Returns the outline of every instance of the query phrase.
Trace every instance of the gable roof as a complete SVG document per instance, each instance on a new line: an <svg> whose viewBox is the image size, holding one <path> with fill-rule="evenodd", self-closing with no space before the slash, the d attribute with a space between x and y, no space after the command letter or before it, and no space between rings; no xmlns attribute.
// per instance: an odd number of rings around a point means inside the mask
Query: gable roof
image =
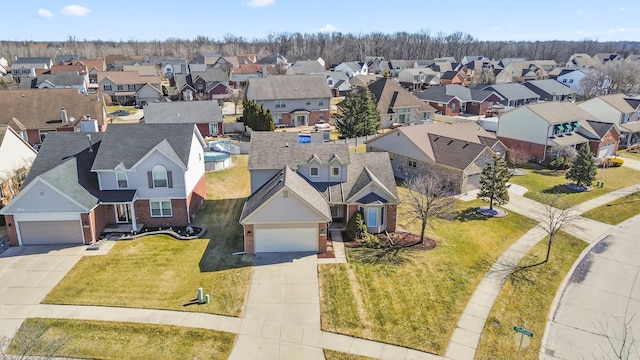
<svg viewBox="0 0 640 360"><path fill-rule="evenodd" d="M636 111L637 107L636 101L633 99L629 99L625 94L619 93L615 93L617 94L602 95L598 97L600 99L622 113L630 113ZM632 106L636 104L636 107Z"/></svg>
<svg viewBox="0 0 640 360"><path fill-rule="evenodd" d="M73 64L83 64L87 67L87 71L89 71L95 68L99 71L105 71L106 67L105 59L103 58L95 58L93 59L82 59L74 61Z"/></svg>
<svg viewBox="0 0 640 360"><path fill-rule="evenodd" d="M286 166L270 179L250 196L245 203L239 220L241 223L264 203L285 188L294 193L301 199L306 202L328 220L332 219L329 206L327 202L304 177L297 173L287 166Z"/></svg>
<svg viewBox="0 0 640 360"><path fill-rule="evenodd" d="M434 155L434 159L436 163L453 167L461 170L466 168L470 164L484 151L488 148L486 145L457 139L434 134L428 134L429 146L430 146Z"/></svg>
<svg viewBox="0 0 640 360"><path fill-rule="evenodd" d="M105 113L104 104L101 97L80 94L78 89L31 89L27 90L3 90L0 97L0 124L8 124L16 130L55 128L73 125L62 123L61 114L61 107L65 108L69 118L79 119L84 115L89 114L93 119L98 120L99 125L103 125L105 120ZM16 128L15 118L24 128Z"/></svg>
<svg viewBox="0 0 640 360"><path fill-rule="evenodd" d="M292 64L287 70L287 74L291 73L296 75L307 74L316 74L323 73L327 70L316 60L300 60Z"/></svg>
<svg viewBox="0 0 640 360"><path fill-rule="evenodd" d="M524 82L522 85L534 91L534 88L540 89L542 91L548 94L561 95L575 95L575 91L567 86L555 80L551 79L545 79L541 80L533 80Z"/></svg>
<svg viewBox="0 0 640 360"><path fill-rule="evenodd" d="M447 103L454 97L464 102L477 101L483 101L495 92L489 90L475 89L471 89L458 84L450 84L448 85L430 87L420 92L413 92L414 95L423 100L438 102Z"/></svg>
<svg viewBox="0 0 640 360"><path fill-rule="evenodd" d="M94 171L114 169L118 164L122 163L126 169L129 169L156 147L160 147L167 156L174 157L175 161L185 167L188 163L195 126L191 124L113 124L108 127L106 135L102 141L101 149L98 153L90 170Z"/></svg>
<svg viewBox="0 0 640 360"><path fill-rule="evenodd" d="M97 75L97 79L98 83L100 83L107 78L117 85L142 84L150 83L151 84L160 84L162 80L162 76L145 76L141 75L136 71L107 71L105 72L99 72Z"/></svg>
<svg viewBox="0 0 640 360"><path fill-rule="evenodd" d="M368 85L368 87L376 99L376 106L381 115L393 113L393 108L403 108L412 107L424 112L434 112L437 110L414 96L409 92L403 88L396 82L388 78L383 77Z"/></svg>
<svg viewBox="0 0 640 360"><path fill-rule="evenodd" d="M586 120L595 118L594 116L585 110L573 103L567 102L545 102L543 103L529 104L524 106L539 116L550 124L559 124L574 121ZM510 111L516 111L516 109Z"/></svg>
<svg viewBox="0 0 640 360"><path fill-rule="evenodd" d="M506 99L512 100L519 99L529 99L533 98L538 99L539 95L534 92L521 84L517 83L508 83L506 84L496 84L488 86L483 88L483 90L493 90L501 96Z"/></svg>
<svg viewBox="0 0 640 360"><path fill-rule="evenodd" d="M148 124L167 123L183 123L196 124L203 123L222 122L223 118L218 101L191 101L148 103L144 109L144 122Z"/></svg>
<svg viewBox="0 0 640 360"><path fill-rule="evenodd" d="M47 57L19 57L12 63L15 64L48 64L52 63L52 62L51 58Z"/></svg>
<svg viewBox="0 0 640 360"><path fill-rule="evenodd" d="M47 82L55 86L82 86L85 82L85 76L81 75L74 71L61 71L56 74L52 75L42 75L38 76L36 85L38 86L44 82Z"/></svg>
<svg viewBox="0 0 640 360"><path fill-rule="evenodd" d="M237 67L231 68L230 72L234 74L251 74L258 73L262 74L265 69L267 74L275 74L275 71L271 65L267 64L241 64Z"/></svg>
<svg viewBox="0 0 640 360"><path fill-rule="evenodd" d="M254 100L278 100L320 98L329 98L333 96L327 84L326 79L324 74L318 74L316 75L281 75L271 76L264 78L253 78L248 80L248 87L247 92L251 91L252 96Z"/></svg>

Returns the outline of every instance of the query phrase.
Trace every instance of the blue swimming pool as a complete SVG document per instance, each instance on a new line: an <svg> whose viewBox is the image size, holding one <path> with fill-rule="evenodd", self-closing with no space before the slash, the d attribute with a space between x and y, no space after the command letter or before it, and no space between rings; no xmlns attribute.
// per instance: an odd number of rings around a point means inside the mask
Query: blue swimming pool
<svg viewBox="0 0 640 360"><path fill-rule="evenodd" d="M298 143L301 144L310 144L311 142L311 136L309 135L299 135L298 138Z"/></svg>
<svg viewBox="0 0 640 360"><path fill-rule="evenodd" d="M212 162L221 161L229 158L230 156L229 154L220 152L204 152L204 159L205 163L210 162Z"/></svg>

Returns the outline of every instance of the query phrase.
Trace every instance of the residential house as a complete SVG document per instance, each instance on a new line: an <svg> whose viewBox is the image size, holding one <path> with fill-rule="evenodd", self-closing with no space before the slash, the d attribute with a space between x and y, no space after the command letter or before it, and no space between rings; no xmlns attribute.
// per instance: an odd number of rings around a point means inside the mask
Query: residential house
<svg viewBox="0 0 640 360"><path fill-rule="evenodd" d="M361 212L369 233L392 232L396 230L396 213L399 200L395 181L387 153L349 153L347 144L298 144L298 134L285 132L254 132L252 135L248 165L252 193L245 203L240 219L244 229L244 245L246 253L298 251L325 252L329 225L342 227L355 212Z"/></svg>
<svg viewBox="0 0 640 360"><path fill-rule="evenodd" d="M301 60L294 62L286 71L286 75L291 75L318 74L325 73L324 60L320 58L316 60Z"/></svg>
<svg viewBox="0 0 640 360"><path fill-rule="evenodd" d="M462 65L466 65L474 61L478 61L480 62L485 61L489 61L489 59L484 56L478 55L469 55L462 57L460 64L461 63Z"/></svg>
<svg viewBox="0 0 640 360"><path fill-rule="evenodd" d="M17 195L37 154L36 150L31 146L15 131L7 125L0 125L0 209L4 206Z"/></svg>
<svg viewBox="0 0 640 360"><path fill-rule="evenodd" d="M569 68L589 68L593 67L594 62L591 56L587 54L583 53L576 53L571 55L567 62L565 66Z"/></svg>
<svg viewBox="0 0 640 360"><path fill-rule="evenodd" d="M40 145L48 134L58 131L77 131L82 130L82 119L89 121L94 125L92 130L85 127L85 131L105 131L107 126L105 102L99 94L91 95L81 94L75 89L61 89L41 90L33 89L31 90L3 90L0 99L0 125L8 125L31 145Z"/></svg>
<svg viewBox="0 0 640 360"><path fill-rule="evenodd" d="M189 101L198 99L201 100L210 100L219 97L222 95L227 96L229 91L229 74L226 69L218 68L210 68L205 71L199 72L192 72L189 74L175 75L174 78L179 100Z"/></svg>
<svg viewBox="0 0 640 360"><path fill-rule="evenodd" d="M86 59L78 60L72 63L76 65L83 65L86 67L89 80L88 88L94 91L98 90L98 73L101 72L106 71L106 63L104 58L97 58L93 59Z"/></svg>
<svg viewBox="0 0 640 360"><path fill-rule="evenodd" d="M115 229L120 232L135 233L146 227L186 226L191 222L205 199L205 170L203 156L204 142L196 127L191 124L119 124L110 126L106 133L85 134L79 133L63 133L51 134L41 149L19 194L0 211L5 218L9 239L12 246L42 244L88 244L98 241L106 229Z"/></svg>
<svg viewBox="0 0 640 360"><path fill-rule="evenodd" d="M544 68L534 61L511 61L506 66L505 64L501 72L503 76L497 78L496 83L509 83L516 82L521 83L526 81L547 79L548 75ZM500 82L497 82L499 78Z"/></svg>
<svg viewBox="0 0 640 360"><path fill-rule="evenodd" d="M465 71L461 70L454 70L450 71L446 71L440 74L439 78L441 85L445 85L456 84L464 86L467 84L467 77Z"/></svg>
<svg viewBox="0 0 640 360"><path fill-rule="evenodd" d="M271 55L263 57L256 62L256 64L265 65L270 65L274 70L275 74L285 74L287 69L290 65L285 57L279 54L274 54L276 55Z"/></svg>
<svg viewBox="0 0 640 360"><path fill-rule="evenodd" d="M528 88L539 95L539 101L575 101L576 93L574 90L555 80L549 79L545 79L543 80L535 80L524 82L522 85Z"/></svg>
<svg viewBox="0 0 640 360"><path fill-rule="evenodd" d="M388 71L390 76L393 77L397 77L400 71L401 71L408 68L413 68L415 61L409 60L390 60L386 63L388 64L387 68L382 68L384 69L383 73L387 71Z"/></svg>
<svg viewBox="0 0 640 360"><path fill-rule="evenodd" d="M134 65L123 65L122 70L123 71L133 71L137 72L140 76L153 76L160 75L160 71L157 65L143 65L138 64Z"/></svg>
<svg viewBox="0 0 640 360"><path fill-rule="evenodd" d="M50 57L17 57L11 66L13 76L16 77L22 76L31 72L31 69L42 69L47 70L51 69L53 63Z"/></svg>
<svg viewBox="0 0 640 360"><path fill-rule="evenodd" d="M422 91L412 93L417 97L436 109L441 114L451 116L457 116L463 113L486 116L491 107L501 102L502 98L492 90L471 89L460 85L454 85L434 86Z"/></svg>
<svg viewBox="0 0 640 360"><path fill-rule="evenodd" d="M490 90L495 92L504 99L501 102L504 106L515 107L538 102L540 97L539 95L523 85L518 83L509 83L507 84L496 84L484 87L483 90Z"/></svg>
<svg viewBox="0 0 640 360"><path fill-rule="evenodd" d="M248 79L255 78L263 78L272 75L277 74L273 66L265 64L242 64L238 67L230 69L229 78L229 83L232 88L236 89L240 88L244 88L248 83Z"/></svg>
<svg viewBox="0 0 640 360"><path fill-rule="evenodd" d="M355 88L361 89L367 87L372 83L377 80L383 77L382 75L378 74L369 74L367 75L361 75L355 76L349 79L351 85Z"/></svg>
<svg viewBox="0 0 640 360"><path fill-rule="evenodd" d="M39 89L61 89L70 88L77 89L79 92L84 94L88 92L88 76L80 74L76 71L61 71L53 75L41 75L37 77L36 86Z"/></svg>
<svg viewBox="0 0 640 360"><path fill-rule="evenodd" d="M430 86L440 84L440 74L436 72L429 68L413 68L409 69L404 69L398 73L398 80L401 85L405 88L411 90L419 90L427 88Z"/></svg>
<svg viewBox="0 0 640 360"><path fill-rule="evenodd" d="M359 75L368 75L368 66L366 62L361 63L354 61L350 61L348 62L343 62L335 66L334 71L340 71L346 73L350 78Z"/></svg>
<svg viewBox="0 0 640 360"><path fill-rule="evenodd" d="M623 59L619 54L613 53L596 53L592 58L595 65L597 63L605 65L607 62L614 61L622 60Z"/></svg>
<svg viewBox="0 0 640 360"><path fill-rule="evenodd" d="M555 60L535 60L532 62L534 62L541 67L548 73L548 72L553 70L559 66Z"/></svg>
<svg viewBox="0 0 640 360"><path fill-rule="evenodd" d="M333 71L329 71L324 73L327 79L327 84L331 91L334 96L345 96L347 92L352 89L351 80L346 73Z"/></svg>
<svg viewBox="0 0 640 360"><path fill-rule="evenodd" d="M595 68L566 68L560 72L556 78L557 81L567 86L576 92L576 95L583 98L587 98L599 93L607 92L610 84L610 81L602 76Z"/></svg>
<svg viewBox="0 0 640 360"><path fill-rule="evenodd" d="M525 62L528 60L525 58L518 57L514 58L505 58L501 59L498 63L499 66L503 68L514 62Z"/></svg>
<svg viewBox="0 0 640 360"><path fill-rule="evenodd" d="M619 94L602 95L588 100L578 105L581 108L594 115L595 119L605 122L614 124L621 133L621 145L628 146L640 142L640 99L627 96L619 93Z"/></svg>
<svg viewBox="0 0 640 360"><path fill-rule="evenodd" d="M141 76L137 71L107 71L98 73L98 83L100 91L110 96L113 102L117 102L122 105L130 105L144 101L149 102L161 99L163 95L162 76Z"/></svg>
<svg viewBox="0 0 640 360"><path fill-rule="evenodd" d="M9 73L10 73L9 69L10 69L8 61L4 58L5 57L0 56L0 76L3 76L8 74Z"/></svg>
<svg viewBox="0 0 640 360"><path fill-rule="evenodd" d="M619 139L619 133L614 126L608 126L599 121L590 113L573 103L567 102L546 102L521 106L504 113L499 119L497 133L498 138L511 149L522 149L528 153L532 160L543 162L553 160L554 147L565 146L575 148L582 146L590 146L595 156L602 157L613 155L617 151Z"/></svg>
<svg viewBox="0 0 640 360"><path fill-rule="evenodd" d="M330 98L332 97L324 74L317 75L277 76L271 76L264 78L257 78L249 79L246 94L247 98L255 101L259 105L272 112L276 127L289 126L311 126L323 121L329 121Z"/></svg>
<svg viewBox="0 0 640 360"><path fill-rule="evenodd" d="M223 135L223 117L217 101L194 101L192 102L170 102L148 103L144 108L144 123L151 124L158 124L175 123L180 124L184 123L189 124L195 124L203 137L213 137Z"/></svg>
<svg viewBox="0 0 640 360"><path fill-rule="evenodd" d="M431 123L407 127L400 127L366 142L367 152L388 152L395 177L405 179L429 172L440 172L451 180L454 191L461 193L480 188L480 179L482 171L487 164L493 161L494 157L504 157L507 150L506 146L491 133L486 131L474 122L464 122L453 124L435 122Z"/></svg>
<svg viewBox="0 0 640 360"><path fill-rule="evenodd" d="M394 80L383 77L368 85L368 88L374 96L376 101L376 107L380 115L382 128L388 128L397 125L412 125L432 121L435 115L436 109L416 97L411 93L403 88Z"/></svg>

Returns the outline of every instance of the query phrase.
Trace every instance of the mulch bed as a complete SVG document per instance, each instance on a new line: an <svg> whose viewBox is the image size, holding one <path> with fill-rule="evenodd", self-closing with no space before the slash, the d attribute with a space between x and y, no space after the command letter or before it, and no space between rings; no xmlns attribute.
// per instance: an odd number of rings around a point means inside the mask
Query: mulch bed
<svg viewBox="0 0 640 360"><path fill-rule="evenodd" d="M420 237L419 235L404 231L389 232L389 236L393 242L393 244L390 242L385 233L377 234L377 236L380 240L381 244L385 246L392 246L401 247L413 250L430 250L437 247L437 242L431 238L425 237L424 244L420 243ZM354 248L361 247L360 240L350 242L345 242L345 247Z"/></svg>
<svg viewBox="0 0 640 360"><path fill-rule="evenodd" d="M328 239L327 240L326 251L323 253L321 253L317 254L317 258L335 258L335 253L334 253L332 240Z"/></svg>

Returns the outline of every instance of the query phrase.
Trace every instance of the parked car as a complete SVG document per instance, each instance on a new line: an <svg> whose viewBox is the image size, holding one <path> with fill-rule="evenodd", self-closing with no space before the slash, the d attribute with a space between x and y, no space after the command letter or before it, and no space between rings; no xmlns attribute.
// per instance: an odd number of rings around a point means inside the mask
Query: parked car
<svg viewBox="0 0 640 360"><path fill-rule="evenodd" d="M136 109L143 109L143 108L147 103L146 101L142 101L138 103L135 106Z"/></svg>
<svg viewBox="0 0 640 360"><path fill-rule="evenodd" d="M321 120L316 124L315 125L315 129L329 129L331 127L330 124L326 123L322 120Z"/></svg>
<svg viewBox="0 0 640 360"><path fill-rule="evenodd" d="M130 112L127 110L118 110L109 114L117 116L126 116L130 115Z"/></svg>

